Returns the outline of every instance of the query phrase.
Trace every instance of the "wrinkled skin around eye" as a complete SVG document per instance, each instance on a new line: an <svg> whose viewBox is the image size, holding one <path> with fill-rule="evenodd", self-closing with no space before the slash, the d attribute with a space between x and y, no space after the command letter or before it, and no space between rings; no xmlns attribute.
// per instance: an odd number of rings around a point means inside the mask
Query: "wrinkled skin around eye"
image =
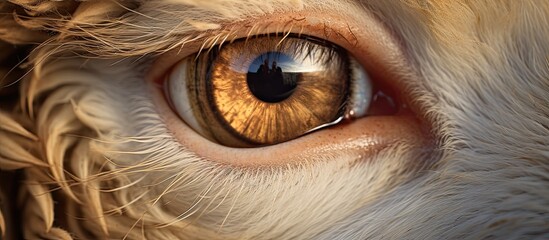
<svg viewBox="0 0 549 240"><path fill-rule="evenodd" d="M0 228L1 239L384 239L546 239L549 207L548 108L549 2L543 1L342 1L285 0L163 1L42 1L32 2L16 0L0 4L0 150ZM325 38L346 49L376 78L388 84L408 107L406 111L390 116L358 119L279 144L261 148L237 149L214 144L192 130L172 111L155 82L181 58L225 40L274 32L290 32ZM17 64L24 72L7 71Z"/></svg>

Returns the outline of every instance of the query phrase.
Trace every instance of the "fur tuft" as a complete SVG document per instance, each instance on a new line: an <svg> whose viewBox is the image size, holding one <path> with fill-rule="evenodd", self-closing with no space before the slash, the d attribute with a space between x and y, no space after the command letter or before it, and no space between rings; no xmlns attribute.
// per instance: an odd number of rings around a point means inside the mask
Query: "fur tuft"
<svg viewBox="0 0 549 240"><path fill-rule="evenodd" d="M493 239L548 238L549 232L549 58L549 1L381 1L243 0L59 1L13 0L0 4L0 141L0 180L13 183L0 186L0 233L7 238L42 239L295 239L381 239ZM338 151L338 146L318 159L308 159L294 165L248 169L218 164L198 156L173 136L155 107L144 76L156 57L171 50L192 51L190 44L206 47L228 40L237 29L225 30L228 24L256 17L294 11L346 13L358 18L370 12L397 36L411 65L420 75L409 83L409 89L438 142L435 154L418 151L409 143L397 144L376 154L374 161L361 161ZM15 218L10 209L15 206L21 210Z"/></svg>

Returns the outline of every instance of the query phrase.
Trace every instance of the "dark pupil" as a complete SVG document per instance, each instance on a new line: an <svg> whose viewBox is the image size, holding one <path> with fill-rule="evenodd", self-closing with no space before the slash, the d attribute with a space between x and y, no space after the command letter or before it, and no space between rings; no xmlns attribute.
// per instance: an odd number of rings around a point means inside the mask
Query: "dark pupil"
<svg viewBox="0 0 549 240"><path fill-rule="evenodd" d="M248 86L252 93L260 100L271 103L281 102L291 96L298 84L300 72L291 72L289 68L297 64L291 57L279 52L269 52L259 56L253 61L248 70L247 79Z"/></svg>

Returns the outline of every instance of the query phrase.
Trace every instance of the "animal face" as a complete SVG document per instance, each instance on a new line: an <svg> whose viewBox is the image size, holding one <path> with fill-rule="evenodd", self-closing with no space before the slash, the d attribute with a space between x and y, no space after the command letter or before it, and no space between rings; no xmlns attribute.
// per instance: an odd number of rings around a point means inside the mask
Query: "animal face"
<svg viewBox="0 0 549 240"><path fill-rule="evenodd" d="M4 239L286 239L484 239L549 238L549 1L471 1L417 0L401 1L319 0L222 0L202 1L180 0L120 1L19 1L1 2L0 41L0 104L0 230Z"/></svg>

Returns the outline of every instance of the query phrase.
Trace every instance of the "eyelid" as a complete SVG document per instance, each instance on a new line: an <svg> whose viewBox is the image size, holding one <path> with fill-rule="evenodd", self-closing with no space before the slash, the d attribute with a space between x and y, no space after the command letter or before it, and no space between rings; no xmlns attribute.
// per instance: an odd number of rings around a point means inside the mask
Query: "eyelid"
<svg viewBox="0 0 549 240"><path fill-rule="evenodd" d="M203 51L220 44L225 44L234 40L261 35L267 35L273 33L288 34L286 33L302 34L325 39L345 49L366 69L372 77L388 83L393 87L398 88L403 85L403 81L399 81L401 77L393 73L401 73L409 68L396 38L373 16L365 12L363 18L358 19L342 16L338 16L331 12L310 12L302 11L263 16L232 23L220 23L223 27L218 30L213 30L197 33L203 37L198 37L193 41L184 44L165 53L154 61L152 66L146 75L146 79L158 82L162 81L165 73L180 60L202 49Z"/></svg>
<svg viewBox="0 0 549 240"><path fill-rule="evenodd" d="M430 144L429 140L422 137L427 135L426 130L420 127L421 125L415 117L406 115L400 116L361 118L343 126L337 125L318 132L303 136L288 142L257 148L232 148L213 143L203 144L209 141L187 126L176 130L175 126L181 123L178 116L166 105L159 104L158 111L164 118L169 129L173 131L177 131L183 134L175 134L178 141L193 152L199 157L221 164L244 168L279 166L287 166L301 163L312 160L332 159L344 153L359 156L365 156L374 154L401 141L408 141L413 146L421 147ZM157 103L164 101L160 94L153 94L153 100ZM399 135L398 141L387 140L386 135ZM365 124L376 126L376 129L364 129ZM157 87L152 91L160 91ZM398 124L406 121L406 125Z"/></svg>

